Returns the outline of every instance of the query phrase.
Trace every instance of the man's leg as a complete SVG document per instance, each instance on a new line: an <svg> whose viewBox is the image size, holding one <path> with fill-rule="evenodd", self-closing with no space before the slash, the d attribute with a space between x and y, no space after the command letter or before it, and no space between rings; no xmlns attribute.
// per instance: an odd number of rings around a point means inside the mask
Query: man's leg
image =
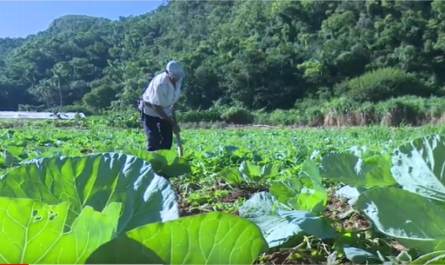
<svg viewBox="0 0 445 265"><path fill-rule="evenodd" d="M161 143L160 141L161 149L171 150L170 149L172 148L173 138L173 133L171 124L169 122L162 119L160 119L160 125Z"/></svg>
<svg viewBox="0 0 445 265"><path fill-rule="evenodd" d="M147 146L147 150L150 151L155 151L161 149L161 136L158 125L160 120L159 118L150 116L143 114L143 120L142 122L144 131L146 135Z"/></svg>

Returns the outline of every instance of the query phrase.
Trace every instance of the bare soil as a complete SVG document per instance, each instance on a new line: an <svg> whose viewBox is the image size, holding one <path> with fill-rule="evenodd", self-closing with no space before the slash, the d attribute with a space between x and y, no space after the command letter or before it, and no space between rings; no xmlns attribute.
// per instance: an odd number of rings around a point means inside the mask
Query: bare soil
<svg viewBox="0 0 445 265"><path fill-rule="evenodd" d="M360 230L369 228L371 224L365 217L354 211L350 211L351 207L345 200L329 194L330 195L324 215L324 216L333 220L337 220L344 229L351 228ZM296 249L287 249L269 253L257 259L253 264L265 264L269 265L288 264L326 264L326 257L314 256L308 251L304 251ZM220 189L229 190L230 193L220 198L215 202L233 203L239 198L244 198L248 199L252 194L268 189L248 188L239 188L231 189L227 186L217 186L212 190L207 191L210 192ZM201 208L199 209L185 202L182 192L178 187L174 187L178 197L180 212L180 216L184 217L208 212ZM387 239L387 241L394 251L394 255L397 255L399 252L407 249L395 240ZM316 248L323 244L330 246L333 242L324 241L324 243L320 240L315 247ZM229 213L235 215L239 215L239 211L235 210ZM353 264L346 260L343 260L342 264ZM344 217L344 213L349 211L352 212Z"/></svg>
<svg viewBox="0 0 445 265"><path fill-rule="evenodd" d="M346 229L350 228L359 229L365 229L370 228L371 224L365 217L361 215L356 212L351 212L351 216L343 216L341 215L351 210L351 206L347 204L346 200L343 199L330 194L327 205L326 209L323 215L328 218L335 220L342 221L342 227Z"/></svg>
<svg viewBox="0 0 445 265"><path fill-rule="evenodd" d="M235 188L233 189L229 189L230 193L225 196L218 199L218 202L222 202L231 203L235 202L238 198L243 198L248 199L253 194L262 191L266 190L265 189L247 188ZM229 188L225 187L223 188L227 189Z"/></svg>

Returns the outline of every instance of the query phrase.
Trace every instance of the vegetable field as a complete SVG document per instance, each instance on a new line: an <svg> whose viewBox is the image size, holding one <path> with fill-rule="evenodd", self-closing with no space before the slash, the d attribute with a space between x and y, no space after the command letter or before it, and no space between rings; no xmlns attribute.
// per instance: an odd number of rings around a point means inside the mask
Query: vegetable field
<svg viewBox="0 0 445 265"><path fill-rule="evenodd" d="M268 129L186 130L182 133L184 158L177 157L175 150L150 153L144 150L145 140L142 130L123 130L97 126L94 130L76 129L59 129L49 125L42 128L29 127L0 130L0 241L0 263L58 264L315 264L371 263L376 264L445 264L445 138L445 126L407 127L394 128L378 127L331 129Z"/></svg>

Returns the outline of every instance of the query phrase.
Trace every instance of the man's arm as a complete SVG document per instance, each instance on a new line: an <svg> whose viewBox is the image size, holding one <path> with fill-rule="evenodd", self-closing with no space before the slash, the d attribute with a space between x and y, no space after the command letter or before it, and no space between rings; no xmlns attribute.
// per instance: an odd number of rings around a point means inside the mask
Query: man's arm
<svg viewBox="0 0 445 265"><path fill-rule="evenodd" d="M173 125L176 125L176 123L174 119L166 114L162 106L151 104L147 102L145 102L146 106L150 107L150 108L154 109L157 114L161 116L160 117L169 122Z"/></svg>
<svg viewBox="0 0 445 265"><path fill-rule="evenodd" d="M171 110L172 116L174 120L176 123L177 125L176 113L177 108L179 104L177 103L180 101L175 102L171 107Z"/></svg>
<svg viewBox="0 0 445 265"><path fill-rule="evenodd" d="M175 113L175 109L173 107L171 112L172 114L172 118L176 125L178 126L178 125Z"/></svg>
<svg viewBox="0 0 445 265"><path fill-rule="evenodd" d="M171 107L171 109L172 113L176 111L178 107L179 103L179 101L176 101Z"/></svg>

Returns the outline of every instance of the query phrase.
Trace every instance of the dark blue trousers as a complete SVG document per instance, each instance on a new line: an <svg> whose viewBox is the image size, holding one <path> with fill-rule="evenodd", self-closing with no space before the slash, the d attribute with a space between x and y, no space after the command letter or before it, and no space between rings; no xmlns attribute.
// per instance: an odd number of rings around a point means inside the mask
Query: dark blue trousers
<svg viewBox="0 0 445 265"><path fill-rule="evenodd" d="M156 117L151 116L141 113L142 123L145 134L146 134L147 148L148 151L165 150L169 150L172 148L173 138L173 133L171 124L163 119Z"/></svg>

